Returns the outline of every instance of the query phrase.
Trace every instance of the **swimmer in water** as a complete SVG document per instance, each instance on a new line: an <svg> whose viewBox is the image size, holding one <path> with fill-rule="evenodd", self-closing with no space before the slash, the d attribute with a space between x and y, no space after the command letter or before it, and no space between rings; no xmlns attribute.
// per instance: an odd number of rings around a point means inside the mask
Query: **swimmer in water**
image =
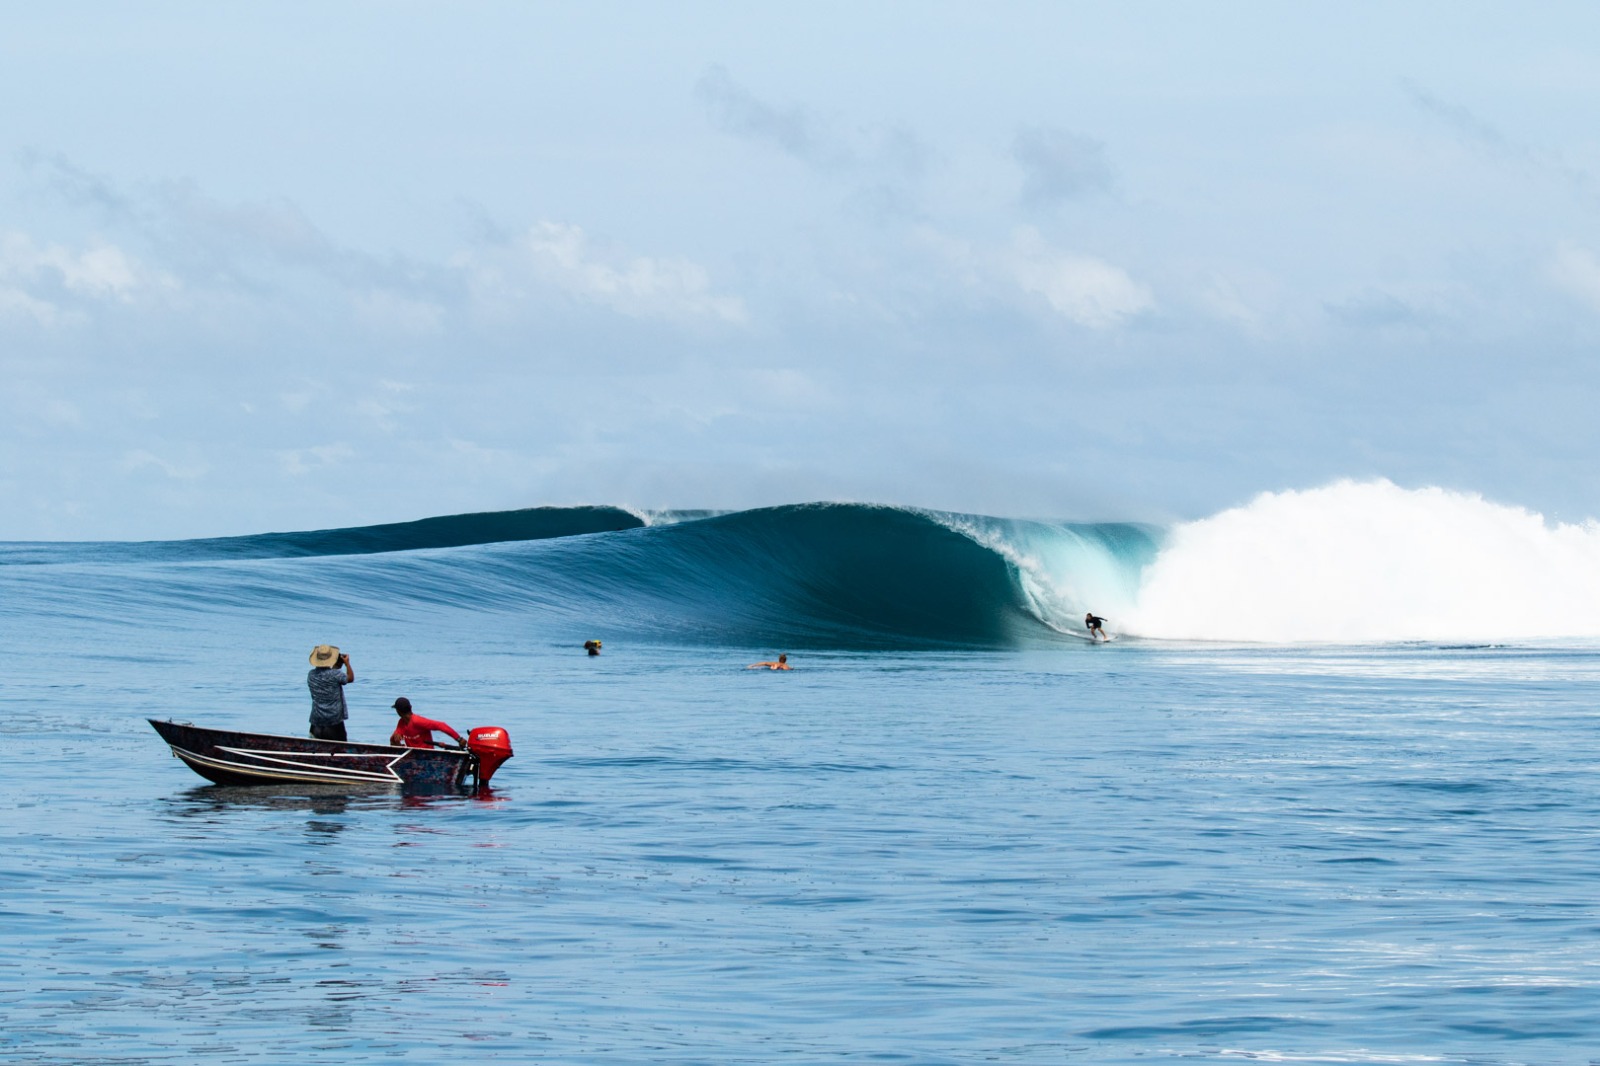
<svg viewBox="0 0 1600 1066"><path fill-rule="evenodd" d="M746 669L751 669L766 668L772 670L790 670L793 668L788 665L786 653L781 653L776 661L767 661L750 664Z"/></svg>

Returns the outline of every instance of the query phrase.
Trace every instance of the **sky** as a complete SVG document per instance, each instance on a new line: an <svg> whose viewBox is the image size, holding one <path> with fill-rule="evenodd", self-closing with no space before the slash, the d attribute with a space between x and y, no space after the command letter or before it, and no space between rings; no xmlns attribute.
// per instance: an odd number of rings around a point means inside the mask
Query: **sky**
<svg viewBox="0 0 1600 1066"><path fill-rule="evenodd" d="M0 540L157 539L337 527L530 506L605 503L641 508L739 508L824 499L881 502L1019 517L1162 522L1198 518L1265 493L1368 478L1472 492L1570 523L1600 511L1600 7L1589 3L709 3L64 3L8 6L0 50Z"/></svg>

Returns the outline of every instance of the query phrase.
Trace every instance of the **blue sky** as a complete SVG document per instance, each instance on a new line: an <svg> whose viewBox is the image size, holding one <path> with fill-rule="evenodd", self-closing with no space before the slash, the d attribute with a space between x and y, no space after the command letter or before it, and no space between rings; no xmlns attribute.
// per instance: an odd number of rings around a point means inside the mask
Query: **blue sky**
<svg viewBox="0 0 1600 1066"><path fill-rule="evenodd" d="M1588 4L805 4L66 4L9 9L0 48L0 450L0 539L181 537L348 525L544 504L607 502L643 507L741 507L816 499L870 500L1043 518L1195 518L1268 491L1370 477L1474 491L1569 521L1600 515L1600 176L1600 9Z"/></svg>

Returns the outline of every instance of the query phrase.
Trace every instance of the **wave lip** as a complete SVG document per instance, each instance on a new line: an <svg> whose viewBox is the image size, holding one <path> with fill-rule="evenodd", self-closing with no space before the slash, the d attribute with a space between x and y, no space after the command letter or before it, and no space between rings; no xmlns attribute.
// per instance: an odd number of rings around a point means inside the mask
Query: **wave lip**
<svg viewBox="0 0 1600 1066"><path fill-rule="evenodd" d="M371 554L566 537L642 527L647 520L628 510L610 506L582 506L574 507L545 507L433 517L407 522L330 529L176 541L76 544L48 543L0 545L0 565L79 562L196 561L239 559L262 559Z"/></svg>
<svg viewBox="0 0 1600 1066"><path fill-rule="evenodd" d="M1125 619L1125 629L1152 638L1287 643L1351 643L1600 637L1600 524L1550 524L1539 514L1442 488L1404 489L1386 480L1342 481L1318 489L1261 494L1248 504L1172 529L1160 554L1145 569Z"/></svg>

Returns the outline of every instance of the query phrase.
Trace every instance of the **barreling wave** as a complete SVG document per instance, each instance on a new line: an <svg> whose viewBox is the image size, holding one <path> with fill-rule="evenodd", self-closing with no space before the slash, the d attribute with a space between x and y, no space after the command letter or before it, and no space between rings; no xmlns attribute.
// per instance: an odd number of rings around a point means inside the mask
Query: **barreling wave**
<svg viewBox="0 0 1600 1066"><path fill-rule="evenodd" d="M245 609L264 617L356 610L365 615L393 616L445 609L513 615L526 626L744 646L845 647L999 647L1064 639L1073 610L1128 584L1154 553L1154 532L1130 525L1055 525L878 505L804 504L719 514L687 511L640 514L615 508L549 509L444 518L395 526L157 544L0 545L0 574L12 585L70 615L106 614L135 620L151 607L188 611Z"/></svg>
<svg viewBox="0 0 1600 1066"><path fill-rule="evenodd" d="M678 513L675 520L617 532L444 553L408 553L393 558L325 561L318 568L320 590L341 586L364 598L369 609L406 602L508 612L543 623L680 641L748 646L839 647L1001 647L1064 639L1058 611L1078 602L1079 586L1044 574L1040 561L1074 558L1080 565L1065 567L1087 587L1115 584L1114 575L1132 573L1153 554L1153 540L1129 525L1063 527L896 507L853 504L804 504L694 517Z"/></svg>
<svg viewBox="0 0 1600 1066"><path fill-rule="evenodd" d="M617 508L534 509L356 529L142 545L0 545L0 567L0 595L29 597L72 616L149 617L149 610L250 610L262 618L343 613L415 619L419 612L443 612L525 632L617 636L750 647L1009 647L1084 639L1083 613L1104 615L1114 633L1159 640L1346 643L1600 637L1600 526L1549 524L1540 515L1440 489L1406 490L1378 480L1261 496L1244 506L1166 529L1127 523L1054 523L865 504L804 504L735 512L633 512Z"/></svg>
<svg viewBox="0 0 1600 1066"><path fill-rule="evenodd" d="M1076 609L1084 588L1116 583L1153 555L1153 534L1130 525L1059 526L899 507L852 504L808 504L731 513L586 543L584 563L572 571L582 573L591 597L597 593L620 611L644 611L678 631L722 642L846 646L1007 646L1062 637L1061 611ZM1070 560L1077 584L1051 579L1040 560Z"/></svg>

